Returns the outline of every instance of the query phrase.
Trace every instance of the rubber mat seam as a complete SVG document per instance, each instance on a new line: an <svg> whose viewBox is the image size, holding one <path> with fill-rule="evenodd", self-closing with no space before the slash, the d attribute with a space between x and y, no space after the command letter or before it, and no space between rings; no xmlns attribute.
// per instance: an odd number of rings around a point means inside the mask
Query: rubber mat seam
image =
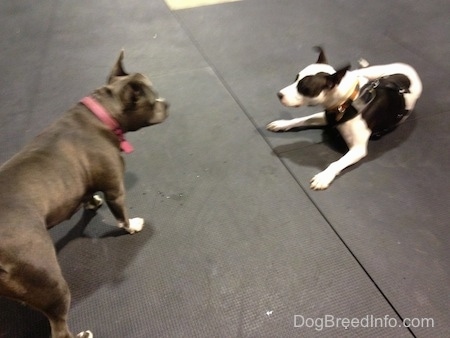
<svg viewBox="0 0 450 338"><path fill-rule="evenodd" d="M282 158L279 158L282 164L304 192L307 197L324 220L335 234L339 240L350 254L363 271L368 278L398 317L403 321L404 319L400 314L393 304L378 285L374 279L360 261L335 228L331 223L325 214L311 196L309 190L303 186L299 180L298 180ZM407 327L408 331L412 334L413 337L416 337L412 331L410 327Z"/></svg>

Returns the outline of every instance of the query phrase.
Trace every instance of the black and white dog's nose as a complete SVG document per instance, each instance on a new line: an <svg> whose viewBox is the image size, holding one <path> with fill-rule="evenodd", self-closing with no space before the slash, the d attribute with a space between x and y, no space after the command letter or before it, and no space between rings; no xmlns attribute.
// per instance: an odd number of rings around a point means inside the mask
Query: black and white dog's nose
<svg viewBox="0 0 450 338"><path fill-rule="evenodd" d="M284 95L280 92L278 92L277 95L280 100L282 99Z"/></svg>

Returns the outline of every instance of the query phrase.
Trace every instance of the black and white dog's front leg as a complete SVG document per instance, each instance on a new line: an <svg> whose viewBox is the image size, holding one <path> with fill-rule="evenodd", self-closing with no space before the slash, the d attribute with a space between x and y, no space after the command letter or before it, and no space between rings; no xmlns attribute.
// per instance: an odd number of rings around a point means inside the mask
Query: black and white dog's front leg
<svg viewBox="0 0 450 338"><path fill-rule="evenodd" d="M293 128L304 127L320 127L326 125L326 120L324 111L319 113L313 114L305 117L290 119L292 120L277 120L270 123L266 126L267 129L274 132L283 131L287 131Z"/></svg>
<svg viewBox="0 0 450 338"><path fill-rule="evenodd" d="M345 141L349 149L349 151L341 158L337 161L330 164L325 170L314 176L311 180L311 189L316 190L323 190L327 188L335 178L342 170L364 158L367 154L367 145L371 134L371 130L367 126L364 120L359 115L354 118L342 124L337 126L338 129Z"/></svg>
<svg viewBox="0 0 450 338"><path fill-rule="evenodd" d="M104 192L106 202L110 210L118 222L119 228L123 228L131 234L138 232L142 230L144 225L144 219L140 218L135 218L129 219L127 211L125 207L125 189L122 182L117 188L109 190Z"/></svg>

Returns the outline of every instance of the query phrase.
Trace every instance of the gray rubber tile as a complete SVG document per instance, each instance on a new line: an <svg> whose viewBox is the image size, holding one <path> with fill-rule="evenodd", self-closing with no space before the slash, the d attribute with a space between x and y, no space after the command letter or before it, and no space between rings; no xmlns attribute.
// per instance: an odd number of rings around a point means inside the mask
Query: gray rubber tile
<svg viewBox="0 0 450 338"><path fill-rule="evenodd" d="M29 130L30 111L33 106L33 99L40 74L40 63L45 53L45 48L49 37L47 33L49 28L52 15L52 1L43 1L31 11L33 1L1 1L0 6L0 37L0 46L1 50L0 67L2 73L0 79L0 116L1 120L0 131L2 138L2 143L0 155L0 164L12 156L24 143L27 138L26 134Z"/></svg>
<svg viewBox="0 0 450 338"><path fill-rule="evenodd" d="M449 5L447 1L443 0L433 0L429 2L418 2L406 4L402 1L389 2L389 10L386 10L387 3L383 2L376 2L366 3L362 6L358 1L350 1L340 2L340 5L346 8L358 22L361 27L364 22L365 26L374 27L371 34L363 29L364 35L368 41L372 43L376 46L379 46L377 39L380 33L417 54L435 68L441 69L447 73L450 69L450 64L446 55L450 47L450 42L447 36L450 27L450 23L446 18L445 14L448 10ZM390 55L389 51L383 48L383 52L380 56L382 57ZM360 33L360 29L355 30Z"/></svg>

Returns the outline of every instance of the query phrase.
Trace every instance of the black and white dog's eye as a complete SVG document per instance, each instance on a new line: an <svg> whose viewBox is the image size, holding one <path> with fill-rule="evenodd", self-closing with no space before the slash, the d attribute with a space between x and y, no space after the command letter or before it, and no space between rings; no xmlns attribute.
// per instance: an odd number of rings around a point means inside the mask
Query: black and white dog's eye
<svg viewBox="0 0 450 338"><path fill-rule="evenodd" d="M324 89L326 84L326 79L327 73L319 73L317 74L303 77L297 84L297 90L299 94L309 97L315 97L319 95Z"/></svg>

